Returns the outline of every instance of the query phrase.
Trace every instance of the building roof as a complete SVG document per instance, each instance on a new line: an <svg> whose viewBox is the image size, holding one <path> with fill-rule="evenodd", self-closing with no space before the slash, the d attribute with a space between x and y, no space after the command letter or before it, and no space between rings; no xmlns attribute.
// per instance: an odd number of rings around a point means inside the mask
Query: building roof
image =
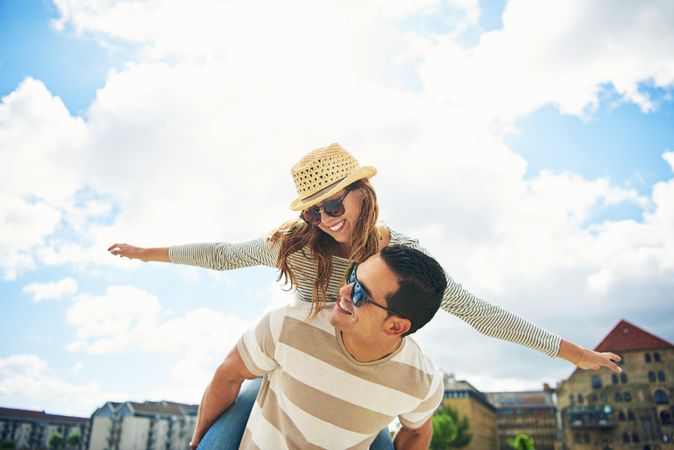
<svg viewBox="0 0 674 450"><path fill-rule="evenodd" d="M453 374L444 374L444 392L467 392L468 396L473 398L493 410L496 408L491 404L485 394L480 391L467 381L463 380L457 380Z"/></svg>
<svg viewBox="0 0 674 450"><path fill-rule="evenodd" d="M0 407L0 419L8 419L30 421L38 421L49 422L72 425L84 425L88 424L89 420L88 418L83 418L79 417L48 414L43 411L28 410L11 408Z"/></svg>
<svg viewBox="0 0 674 450"><path fill-rule="evenodd" d="M489 401L498 409L509 409L513 408L528 409L547 409L555 407L552 397L552 390L545 391L506 392L497 392L485 393Z"/></svg>
<svg viewBox="0 0 674 450"><path fill-rule="evenodd" d="M129 402L128 403L136 414L145 415L187 415L190 409L191 405L183 404L174 402L164 401L155 402L147 401L143 403Z"/></svg>
<svg viewBox="0 0 674 450"><path fill-rule="evenodd" d="M646 331L622 319L595 348L595 351L612 351L617 352L635 350L648 350L655 349L674 348L673 344Z"/></svg>

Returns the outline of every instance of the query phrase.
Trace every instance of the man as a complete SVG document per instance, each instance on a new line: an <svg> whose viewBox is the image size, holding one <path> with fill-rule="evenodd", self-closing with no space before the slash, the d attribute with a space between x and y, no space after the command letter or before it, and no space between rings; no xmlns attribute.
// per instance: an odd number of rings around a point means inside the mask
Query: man
<svg viewBox="0 0 674 450"><path fill-rule="evenodd" d="M442 400L443 390L442 375L408 335L425 325L438 310L446 284L445 275L436 261L417 250L398 246L389 246L359 265L354 265L349 273L348 283L340 289L338 302L331 308L326 308L309 317L311 304L299 303L271 312L254 328L245 333L213 376L219 381L208 386L202 402L192 444L196 445L210 424L233 403L243 381L265 375L241 442L240 449L323 448L368 448L378 432L398 416L402 426L393 440L397 449L428 449L432 434L431 417Z"/></svg>

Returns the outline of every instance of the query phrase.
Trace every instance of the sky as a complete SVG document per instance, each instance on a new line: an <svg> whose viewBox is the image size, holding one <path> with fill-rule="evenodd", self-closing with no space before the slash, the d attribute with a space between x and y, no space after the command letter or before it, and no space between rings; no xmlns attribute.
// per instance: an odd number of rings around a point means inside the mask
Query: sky
<svg viewBox="0 0 674 450"><path fill-rule="evenodd" d="M288 208L295 195L289 168L310 150L338 141L362 163L379 169L372 181L378 193L382 220L391 228L418 239L467 290L567 339L592 349L622 318L670 342L674 341L674 159L674 3L666 1L421 0L289 0L285 2L242 0L1 0L0 9L0 285L0 405L87 417L107 401L169 400L197 404L212 373L242 333L270 309L289 303L293 297L276 282L276 270L261 267L222 272L177 265L121 260L105 250L118 241L146 247L216 241L239 242L262 236L295 215ZM556 384L570 375L574 366L530 349L484 336L443 310L415 337L439 368L485 391L530 390Z"/></svg>

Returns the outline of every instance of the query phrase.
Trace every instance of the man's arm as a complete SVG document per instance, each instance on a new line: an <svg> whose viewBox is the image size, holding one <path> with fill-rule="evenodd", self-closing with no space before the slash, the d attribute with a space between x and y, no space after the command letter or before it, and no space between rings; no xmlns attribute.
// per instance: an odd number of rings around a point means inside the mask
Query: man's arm
<svg viewBox="0 0 674 450"><path fill-rule="evenodd" d="M212 379L205 391L198 410L196 425L190 447L194 449L197 447L201 439L208 429L222 413L228 409L236 399L242 384L245 379L255 379L257 376L249 371L245 365L236 347L234 347L216 370Z"/></svg>
<svg viewBox="0 0 674 450"><path fill-rule="evenodd" d="M414 429L401 425L394 438L394 447L398 450L427 450L431 442L433 429L432 428L432 416L423 425L418 428Z"/></svg>

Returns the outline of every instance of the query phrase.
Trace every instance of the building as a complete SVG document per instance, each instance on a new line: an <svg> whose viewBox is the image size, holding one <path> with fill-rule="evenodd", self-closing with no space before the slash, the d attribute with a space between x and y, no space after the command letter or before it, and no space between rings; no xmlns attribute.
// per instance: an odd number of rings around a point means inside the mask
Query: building
<svg viewBox="0 0 674 450"><path fill-rule="evenodd" d="M130 402L121 403L109 402L96 410L91 417L91 429L88 450L183 450L187 448L195 426L198 405L189 405L165 401L140 403Z"/></svg>
<svg viewBox="0 0 674 450"><path fill-rule="evenodd" d="M443 405L451 406L457 410L460 417L467 416L470 424L470 431L473 436L471 442L465 449L468 450L493 450L497 448L498 443L497 422L496 411L494 407L488 400L486 396L466 381L462 380L456 380L453 375L445 375L445 390L444 394Z"/></svg>
<svg viewBox="0 0 674 450"><path fill-rule="evenodd" d="M0 407L0 442L12 439L17 449L48 449L51 435L60 434L64 437L78 435L80 444L71 448L84 449L88 438L89 428L89 419L85 418L48 414L42 411L7 408Z"/></svg>
<svg viewBox="0 0 674 450"><path fill-rule="evenodd" d="M558 446L558 440L557 436L558 430L557 411L554 392L548 385L544 385L544 390L540 391L510 392L494 392L485 394L490 403L496 408L498 427L498 450L512 450L507 441L514 438L519 434L527 434L533 438L536 450L555 450Z"/></svg>
<svg viewBox="0 0 674 450"><path fill-rule="evenodd" d="M563 448L573 449L650 450L674 449L673 403L674 395L674 346L670 343L622 319L594 350L618 353L622 358L621 367L623 371L620 375L606 370L598 372L577 370L558 387L558 399L563 427Z"/></svg>

